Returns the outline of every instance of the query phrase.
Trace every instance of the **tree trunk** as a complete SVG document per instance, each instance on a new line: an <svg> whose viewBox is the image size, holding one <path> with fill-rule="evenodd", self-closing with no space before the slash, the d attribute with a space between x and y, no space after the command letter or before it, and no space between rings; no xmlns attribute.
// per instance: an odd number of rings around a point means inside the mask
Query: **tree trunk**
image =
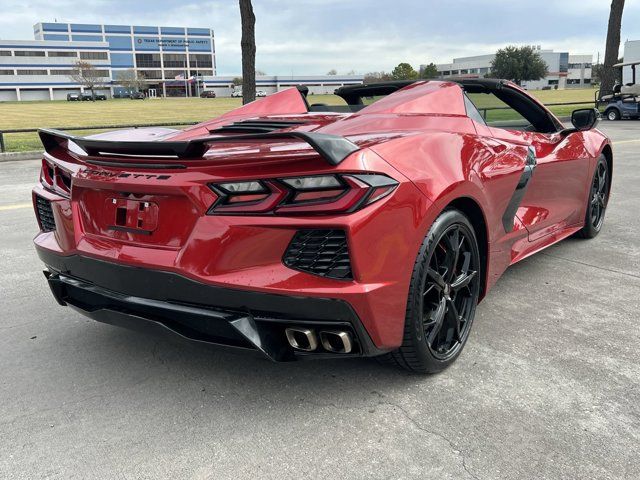
<svg viewBox="0 0 640 480"><path fill-rule="evenodd" d="M617 63L620 45L621 29L622 16L624 7L625 0L612 0L607 35L604 63L601 74L600 96L608 94L612 91L616 77L616 69L612 66Z"/></svg>
<svg viewBox="0 0 640 480"><path fill-rule="evenodd" d="M251 0L239 0L241 18L242 36L241 40L242 62L242 73L243 83L242 87L243 99L243 105L255 100L256 96L255 69L255 57L256 53L255 34L255 17L252 6Z"/></svg>

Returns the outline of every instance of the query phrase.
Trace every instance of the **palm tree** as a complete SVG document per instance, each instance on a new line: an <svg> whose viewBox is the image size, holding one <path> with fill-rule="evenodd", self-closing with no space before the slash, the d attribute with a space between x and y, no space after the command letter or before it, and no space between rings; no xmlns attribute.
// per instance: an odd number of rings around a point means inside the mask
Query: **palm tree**
<svg viewBox="0 0 640 480"><path fill-rule="evenodd" d="M242 88L243 98L243 105L255 100L256 96L255 69L255 57L256 53L255 34L255 17L252 6L251 0L239 0L242 34L241 41L242 63L242 74L243 84Z"/></svg>
<svg viewBox="0 0 640 480"><path fill-rule="evenodd" d="M616 72L613 65L617 63L620 44L622 18L625 0L612 0L611 5L606 44L604 63L601 74L601 79L600 96L610 93L613 89L614 84L616 77Z"/></svg>

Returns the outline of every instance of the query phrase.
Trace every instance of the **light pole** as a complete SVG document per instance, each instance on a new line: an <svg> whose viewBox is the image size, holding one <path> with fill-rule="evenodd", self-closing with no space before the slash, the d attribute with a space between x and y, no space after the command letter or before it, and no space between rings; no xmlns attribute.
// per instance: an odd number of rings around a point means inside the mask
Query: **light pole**
<svg viewBox="0 0 640 480"><path fill-rule="evenodd" d="M198 62L197 57L196 55L195 62L195 69L196 75L195 73L196 89L196 94L198 98L200 95L200 79L198 69Z"/></svg>
<svg viewBox="0 0 640 480"><path fill-rule="evenodd" d="M183 75L184 80L185 94L185 98L189 97L188 96L188 92L187 87L188 87L187 74L187 63L186 56L183 62L184 68L183 73L184 71L184 77Z"/></svg>

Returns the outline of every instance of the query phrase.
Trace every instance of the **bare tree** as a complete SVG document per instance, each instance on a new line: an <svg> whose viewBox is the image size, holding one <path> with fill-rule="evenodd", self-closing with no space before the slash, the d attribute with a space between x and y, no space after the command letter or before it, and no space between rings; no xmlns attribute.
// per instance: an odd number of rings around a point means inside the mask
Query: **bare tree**
<svg viewBox="0 0 640 480"><path fill-rule="evenodd" d="M255 41L255 16L252 5L251 0L239 0L242 33L241 42L242 59L243 97L243 105L255 100L256 96L255 69L256 46Z"/></svg>
<svg viewBox="0 0 640 480"><path fill-rule="evenodd" d="M607 34L604 64L600 73L601 79L600 96L607 94L613 90L614 83L616 79L616 69L612 66L617 63L619 53L621 32L621 24L625 0L612 0Z"/></svg>
<svg viewBox="0 0 640 480"><path fill-rule="evenodd" d="M387 72L381 71L379 72L369 72L364 75L364 83L367 84L384 82L393 80L393 75Z"/></svg>
<svg viewBox="0 0 640 480"><path fill-rule="evenodd" d="M105 75L104 71L98 70L92 63L80 60L75 63L75 68L69 76L72 80L74 82L90 90L92 96L92 100L95 100L95 95L94 90L98 87L104 85Z"/></svg>
<svg viewBox="0 0 640 480"><path fill-rule="evenodd" d="M135 91L146 90L147 85L145 77L142 72L137 72L133 69L128 69L117 74L116 80L118 83L120 85L130 92Z"/></svg>

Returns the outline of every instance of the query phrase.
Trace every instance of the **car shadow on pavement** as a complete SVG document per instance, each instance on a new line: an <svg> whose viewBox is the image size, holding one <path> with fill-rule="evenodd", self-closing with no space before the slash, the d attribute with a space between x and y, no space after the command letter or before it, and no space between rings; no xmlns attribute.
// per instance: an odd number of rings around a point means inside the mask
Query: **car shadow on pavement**
<svg viewBox="0 0 640 480"><path fill-rule="evenodd" d="M181 402L198 401L206 404L210 401L223 402L255 402L293 409L297 405L310 404L320 407L343 407L357 404L359 408L387 403L384 399L411 385L434 381L438 376L415 376L395 367L380 364L374 359L355 358L275 363L257 356L218 350L214 347L194 345L158 335L150 335L93 322L82 322L77 328L65 329L65 340L86 351L81 356L92 360L80 369L71 355L59 359L58 367L78 372L74 382L99 383L101 389L109 383L114 391L143 390L151 398L179 397Z"/></svg>

